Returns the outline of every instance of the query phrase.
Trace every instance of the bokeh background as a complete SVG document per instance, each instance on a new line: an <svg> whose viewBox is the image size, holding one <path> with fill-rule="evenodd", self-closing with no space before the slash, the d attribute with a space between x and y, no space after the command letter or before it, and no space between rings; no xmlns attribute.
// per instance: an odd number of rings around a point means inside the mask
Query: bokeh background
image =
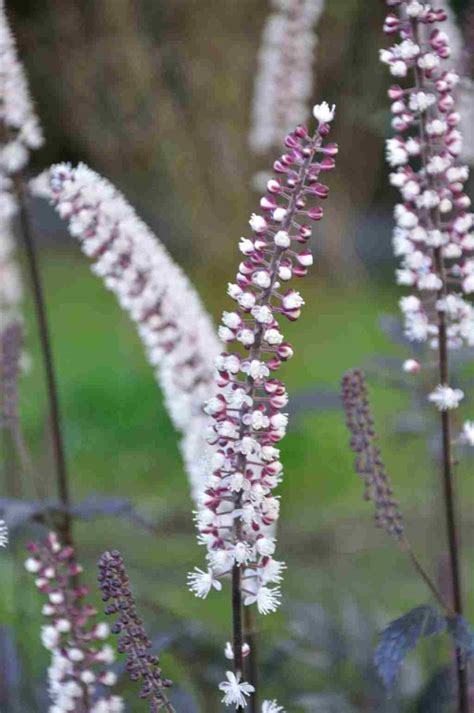
<svg viewBox="0 0 474 713"><path fill-rule="evenodd" d="M361 484L354 473L338 392L342 373L355 365L366 369L383 452L414 546L440 586L447 590L445 537L440 497L436 430L419 389L401 375L402 360L413 354L401 337L390 235L394 193L387 186L383 139L390 134L386 71L378 62L385 3L360 0L330 0L319 24L314 99L338 104L333 138L341 145L337 168L330 176L331 194L315 237L316 265L301 287L307 303L301 319L286 328L296 354L283 371L290 395L291 428L282 448L286 474L283 486L278 555L288 563L282 612L260 620L263 691L295 711L341 713L445 710L447 646L440 636L411 656L390 699L379 684L371 660L377 630L409 608L429 601L429 594L388 538L373 527L371 506L363 502ZM229 304L224 292L238 265L237 244L259 199L251 184L255 172L269 167L274 156L256 158L247 147L256 57L269 4L261 0L13 0L6 3L46 136L46 146L33 157L32 175L58 160L84 161L118 186L192 278L215 321ZM176 683L176 702L189 713L221 711L214 685L223 678L222 644L230 637L230 598L213 594L203 604L186 590L186 572L204 558L195 542L188 486L178 452L177 439L135 332L45 201L32 206L57 365L69 467L75 504L86 502L74 527L87 579L94 588L95 562L104 549L119 548L128 566L143 616L160 649L164 670ZM17 528L11 550L0 558L0 709L5 712L47 710L44 674L49 658L39 643L40 600L22 566L24 543L42 531L30 525ZM46 402L31 298L26 297L27 349L31 364L21 383L22 408L29 444L47 492L54 495L51 459L46 439ZM462 523L464 581L473 618L474 462L466 451L458 470L458 499ZM2 495L30 500L36 493L8 457L2 471ZM454 379L471 397L474 373L470 355L460 355ZM134 711L144 710L124 677L120 687ZM95 516L95 505L106 495L115 516ZM467 1L453 4L465 30ZM473 399L468 397L459 418L474 415Z"/></svg>

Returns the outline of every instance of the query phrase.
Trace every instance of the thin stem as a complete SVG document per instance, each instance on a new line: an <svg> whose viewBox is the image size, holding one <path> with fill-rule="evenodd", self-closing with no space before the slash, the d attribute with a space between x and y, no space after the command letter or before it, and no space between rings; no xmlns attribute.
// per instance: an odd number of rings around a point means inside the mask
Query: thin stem
<svg viewBox="0 0 474 713"><path fill-rule="evenodd" d="M459 541L457 527L453 485L453 461L451 451L451 427L449 410L443 410L441 414L443 491L449 553L453 603L454 613L463 616L463 604L459 555ZM437 309L438 333L438 351L440 384L449 385L449 362L445 312ZM468 677L461 649L456 648L456 666L458 685L458 713L469 713ZM441 279L442 286L438 293L438 299L446 298L447 286L444 261L440 247L433 249L433 257L437 273ZM420 136L422 147L421 159L424 169L426 167L431 147L430 138L426 129L426 116L421 112L420 119ZM427 220L430 228L443 229L438 206L431 213L427 210ZM415 66L415 77L417 88L425 90L424 75L416 63ZM419 23L412 19L411 26L415 41L421 46L421 40ZM437 179L426 170L427 181L430 189L438 190Z"/></svg>
<svg viewBox="0 0 474 713"><path fill-rule="evenodd" d="M245 635L246 643L250 646L250 651L247 660L247 669L248 671L247 678L250 684L254 686L255 692L249 702L249 709L250 713L257 713L258 709L258 648L257 629L255 616L251 607L244 607L244 613Z"/></svg>
<svg viewBox="0 0 474 713"><path fill-rule="evenodd" d="M432 579L423 566L413 551L409 542L406 537L402 537L400 541L401 549L409 556L411 563L416 571L421 577L435 598L448 615L453 615L453 610L445 601Z"/></svg>
<svg viewBox="0 0 474 713"><path fill-rule="evenodd" d="M32 286L44 367L49 408L51 437L59 497L63 508L62 522L59 527L61 538L64 544L72 545L72 525L69 511L70 505L69 485L66 465L55 371L50 339L47 315L42 286L27 203L28 191L21 176L17 174L14 178L14 184L19 207L19 214L21 230L25 248Z"/></svg>
<svg viewBox="0 0 474 713"><path fill-rule="evenodd" d="M243 643L242 610L241 575L241 570L239 565L235 564L232 569L232 609L233 631L234 672L236 676L241 676L243 669L242 647ZM239 706L236 710L243 712L244 708Z"/></svg>

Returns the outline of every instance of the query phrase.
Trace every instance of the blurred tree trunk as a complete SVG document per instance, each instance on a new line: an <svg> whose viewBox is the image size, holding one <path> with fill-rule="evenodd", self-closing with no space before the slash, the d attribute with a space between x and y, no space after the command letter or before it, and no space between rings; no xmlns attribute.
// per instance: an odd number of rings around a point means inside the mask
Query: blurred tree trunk
<svg viewBox="0 0 474 713"><path fill-rule="evenodd" d="M235 260L235 240L247 230L248 215L256 203L250 184L257 162L247 148L251 96L261 31L268 10L267 3L254 0L128 0L37 0L33 3L24 1L11 6L19 42L49 142L41 158L45 161L83 159L118 185L179 259L185 255L208 264L210 275L217 262ZM363 0L329 1L319 31L316 99L338 102L335 137L341 145L338 166L331 178L332 194L315 244L333 278L353 278L362 272L354 244L354 228L359 214L370 206L380 175L386 75L378 66L378 48L382 43L383 7Z"/></svg>

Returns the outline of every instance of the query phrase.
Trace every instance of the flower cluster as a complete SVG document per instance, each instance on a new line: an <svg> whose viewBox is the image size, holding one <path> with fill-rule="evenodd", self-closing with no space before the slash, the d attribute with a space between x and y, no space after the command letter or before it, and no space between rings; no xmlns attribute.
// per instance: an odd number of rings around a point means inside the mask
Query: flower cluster
<svg viewBox="0 0 474 713"><path fill-rule="evenodd" d="M258 153L263 153L271 148L280 146L285 135L298 123L306 120L310 112L309 102L313 89L313 71L314 51L317 40L314 29L324 9L324 0L273 0L273 10L266 22L258 58L258 68L255 82L252 113L252 123L249 139L251 147Z"/></svg>
<svg viewBox="0 0 474 713"><path fill-rule="evenodd" d="M392 101L392 125L397 135L387 141L387 160L391 167L390 182L400 191L402 200L395 208L396 225L393 240L395 254L403 259L401 267L397 272L397 283L417 289L420 294L402 298L401 303L407 337L414 341L426 341L434 349L445 339L449 348L458 348L463 344L474 345L474 309L465 297L474 291L474 260L471 254L474 248L473 215L470 211L470 200L464 191L464 183L468 177L468 167L458 162L462 147L462 137L459 130L460 114L456 111L454 94L460 78L445 62L450 56L449 38L438 25L446 20L446 10L433 8L427 3L416 0L389 0L388 5L399 10L387 16L384 28L388 35L398 35L399 43L381 52L381 61L387 65L392 76L404 83L391 86L389 96ZM450 386L443 383L430 399L444 408L451 408L457 405L459 394L450 399Z"/></svg>
<svg viewBox="0 0 474 713"><path fill-rule="evenodd" d="M143 627L142 621L137 614L134 598L129 588L130 584L124 565L123 559L118 551L114 550L103 554L98 563L99 572L98 579L103 601L108 603L105 610L106 615L118 615L117 622L110 628L114 634L119 634L118 650L127 656L127 670L133 682L142 679L142 687L140 693L140 698L147 699L151 713L164 709L169 713L173 713L174 709L168 700L165 690L173 684L167 679L162 678L158 657L147 652L152 645Z"/></svg>
<svg viewBox="0 0 474 713"><path fill-rule="evenodd" d="M41 129L29 93L26 77L22 66L18 59L15 41L10 30L6 16L4 0L0 0L0 85L1 89L0 120L6 139L2 141L2 147L0 153L0 167L2 172L11 175L22 169L27 163L29 150L39 148L43 141Z"/></svg>
<svg viewBox="0 0 474 713"><path fill-rule="evenodd" d="M23 339L23 329L20 321L12 321L0 331L0 428L14 429L19 420L18 399L18 381L20 370L20 362L21 350Z"/></svg>
<svg viewBox="0 0 474 713"><path fill-rule="evenodd" d="M219 335L228 348L216 361L218 394L207 402L206 411L212 418L209 440L214 449L209 479L197 518L199 542L207 547L208 572L197 570L189 576L190 589L198 596L206 596L212 587L221 589L219 578L236 566L242 570L242 590L245 606L256 602L260 614L275 611L280 601L279 583L284 565L273 558L275 548L274 529L279 513L279 500L273 492L282 479L282 466L277 444L285 436L288 418L284 411L288 398L284 384L274 376L282 363L291 358L294 351L281 332L279 319L297 320L305 301L297 290L285 286L292 277L303 277L312 263L312 254L307 245L312 233L311 222L322 219L322 207L313 203L313 198L326 198L328 187L320 182L320 174L332 170L337 145L323 143L335 110L324 103L313 108L319 126L313 136L302 125L286 137L287 152L274 163L275 177L269 180L267 193L260 201L262 215L253 214L250 220L252 237L241 237L239 248L243 255L235 283L229 284L228 293L237 304L233 311L224 311Z"/></svg>
<svg viewBox="0 0 474 713"><path fill-rule="evenodd" d="M393 497L393 491L381 457L380 450L376 443L376 437L373 418L370 410L367 387L363 373L355 368L344 375L342 383L342 398L346 414L346 424L351 435L350 446L356 455L354 466L357 473L362 477L365 487L364 498L374 503L376 525L398 540L402 536L404 528L401 514L398 508L398 503Z"/></svg>
<svg viewBox="0 0 474 713"><path fill-rule="evenodd" d="M29 544L30 557L25 562L26 570L35 575L35 583L39 591L48 598L42 610L48 621L42 628L41 636L44 647L51 652L52 658L48 673L51 703L50 713L62 713L87 710L91 713L120 713L124 710L122 698L109 694L109 690L116 682L116 675L106 667L115 659L113 649L103 641L109 637L109 627L104 623L94 623L90 621L97 613L94 608L83 602L88 588L76 584L75 579L81 570L74 557L74 551L70 546L62 547L55 534L50 533L43 545ZM104 687L105 693L100 697L99 687Z"/></svg>
<svg viewBox="0 0 474 713"><path fill-rule="evenodd" d="M0 0L0 330L13 318L17 317L22 295L22 288L19 270L14 256L13 219L17 211L17 206L13 191L12 176L25 167L28 159L29 150L38 148L42 142L41 130L31 101L23 68L18 59L15 42L9 27L3 0Z"/></svg>
<svg viewBox="0 0 474 713"><path fill-rule="evenodd" d="M202 459L206 449L204 437L206 420L201 406L215 391L212 375L215 356L219 350L219 343L212 324L196 292L182 271L173 261L166 250L113 185L83 164L74 169L66 163L51 167L49 175L51 199L60 216L68 221L70 234L78 239L85 254L94 260L93 270L116 296L121 306L136 324L150 362L156 370L173 423L183 436L181 445L194 496L198 497L203 488Z"/></svg>

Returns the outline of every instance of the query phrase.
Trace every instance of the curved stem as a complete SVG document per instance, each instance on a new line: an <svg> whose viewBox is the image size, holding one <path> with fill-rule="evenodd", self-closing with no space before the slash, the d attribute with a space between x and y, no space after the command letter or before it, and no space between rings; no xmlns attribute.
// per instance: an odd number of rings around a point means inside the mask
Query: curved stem
<svg viewBox="0 0 474 713"><path fill-rule="evenodd" d="M46 308L42 284L33 237L33 232L28 211L27 200L28 193L22 177L17 174L14 178L14 184L19 207L19 215L21 230L25 248L32 286L44 367L49 409L51 437L59 498L64 511L59 529L61 538L64 544L72 545L72 525L69 511L70 503L69 486L62 433L60 412L56 379L53 356L51 346Z"/></svg>

